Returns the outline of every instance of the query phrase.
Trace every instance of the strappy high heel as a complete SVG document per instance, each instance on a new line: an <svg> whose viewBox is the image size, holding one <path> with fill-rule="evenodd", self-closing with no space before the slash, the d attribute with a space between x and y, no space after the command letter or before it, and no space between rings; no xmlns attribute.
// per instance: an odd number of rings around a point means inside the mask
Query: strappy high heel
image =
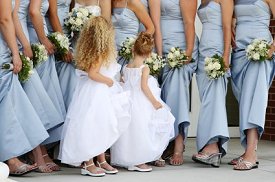
<svg viewBox="0 0 275 182"><path fill-rule="evenodd" d="M90 172L87 168L93 166L95 166L95 165L96 164L92 163L88 165L87 166L85 162L84 165L84 166L81 170L81 175L86 175L94 177L101 177L105 176L105 172L100 173L94 173ZM101 171L101 168L97 168L96 166L96 170L98 172L100 169Z"/></svg>
<svg viewBox="0 0 275 182"><path fill-rule="evenodd" d="M100 166L108 162L104 161L100 163L97 161L97 164L99 168L103 169L106 174L117 174L118 172L118 170L114 168L112 169L114 170L108 170Z"/></svg>
<svg viewBox="0 0 275 182"><path fill-rule="evenodd" d="M222 154L220 153L207 154L207 153L200 152L200 153L196 154L198 155L193 155L192 160L196 162L204 164L213 166L214 167L220 167L221 159Z"/></svg>

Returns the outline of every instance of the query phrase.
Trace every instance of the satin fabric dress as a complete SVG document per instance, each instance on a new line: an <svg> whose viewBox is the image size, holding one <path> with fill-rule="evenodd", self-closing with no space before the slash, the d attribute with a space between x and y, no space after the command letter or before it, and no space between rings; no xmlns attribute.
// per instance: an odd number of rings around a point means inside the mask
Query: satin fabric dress
<svg viewBox="0 0 275 182"><path fill-rule="evenodd" d="M73 64L71 63L67 63L62 60L56 60L56 63L55 63L58 76L61 89L66 109L67 111L71 101L75 88L77 80L75 72L75 68ZM57 10L59 21L65 34L65 35L69 36L66 29L64 25L64 21L67 16L68 16L71 0L58 0L57 3ZM54 33L52 28L49 20L47 16L47 26L50 33Z"/></svg>
<svg viewBox="0 0 275 182"><path fill-rule="evenodd" d="M45 140L48 136L48 134L27 96L24 91L18 79L18 75L8 70L0 69L0 113L1 119L0 126L1 130L0 135L0 161L4 162L9 159L20 156L32 150ZM0 31L0 66L7 63L11 63L12 59L10 50L4 38L2 33ZM13 7L14 5L14 1L12 1Z"/></svg>
<svg viewBox="0 0 275 182"><path fill-rule="evenodd" d="M36 67L36 70L38 74L41 79L42 83L53 103L60 116L62 119L57 126L48 131L50 135L49 139L48 139L43 143L46 144L52 143L58 141L59 141L61 136L61 131L55 132L58 127L63 124L66 115L66 111L62 93L55 65L55 59L54 55L50 55L48 59L48 60L41 64ZM41 14L43 18L43 22L45 34L48 35L48 31L45 16L47 12L49 7L49 3L48 0L42 0L41 10ZM31 21L31 19L28 15L28 29L31 43L39 43L39 40L33 25Z"/></svg>
<svg viewBox="0 0 275 182"><path fill-rule="evenodd" d="M234 94L239 102L240 114L239 116L240 120L240 129L241 143L245 148L247 143L246 138L245 130L253 128L257 128L259 138L262 134L264 129L266 109L268 100L268 91L272 83L274 77L275 67L275 60L268 60L261 62L255 62L247 59L245 50L250 43L255 39L264 39L272 44L273 40L272 36L269 30L271 11L266 2L262 0L236 0L235 5L235 15L237 23L236 26L236 47L234 50L232 60L232 86Z"/></svg>
<svg viewBox="0 0 275 182"><path fill-rule="evenodd" d="M179 133L187 137L188 127L190 124L189 118L190 104L190 85L193 73L194 73L197 67L198 53L198 40L196 36L192 55L194 62L179 68L174 69L170 69L168 65L164 68L162 75L162 98L171 109L172 113L176 119L175 124L175 129L176 137ZM161 0L161 28L163 40L163 56L167 55L171 48L172 47L178 47L185 51L186 47L186 43L184 25L182 16L180 8L179 0Z"/></svg>
<svg viewBox="0 0 275 182"><path fill-rule="evenodd" d="M200 40L199 49L199 57L198 68L196 72L197 83L198 85L201 103L198 125L197 130L197 148L199 153L206 145L217 142L221 153L225 154L227 149L227 143L226 143L229 139L229 134L227 120L226 105L225 101L227 90L228 74L218 79L212 80L208 78L204 69L205 67L205 57L211 57L217 54L222 57L224 48L222 16L221 4L211 0L204 4L199 7L198 14L203 26L202 31L202 35Z"/></svg>

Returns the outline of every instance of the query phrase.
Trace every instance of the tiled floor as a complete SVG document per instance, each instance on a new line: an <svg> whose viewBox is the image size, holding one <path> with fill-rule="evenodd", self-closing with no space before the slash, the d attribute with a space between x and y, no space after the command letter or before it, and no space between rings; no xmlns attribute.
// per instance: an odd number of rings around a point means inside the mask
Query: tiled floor
<svg viewBox="0 0 275 182"><path fill-rule="evenodd" d="M227 165L228 161L242 154L243 150L240 145L238 139L230 139L228 154L224 157L223 162L220 168L214 168L194 163L191 159L192 154L196 152L195 139L188 139L186 147L185 158L185 164L181 166L177 167L167 165L165 168L154 168L153 172L147 173L129 172L123 169L121 169L119 174L113 176L109 175L101 178L95 178L80 175L80 169L63 168L61 172L55 173L50 175L46 175L37 173L33 173L27 176L20 178L12 178L19 182L90 182L88 181L97 182L97 181L104 182L138 182L142 181L147 182L209 182L275 182L275 142L261 141L258 147L258 156L260 163L259 169L257 169L245 172L236 171L232 170L232 166Z"/></svg>

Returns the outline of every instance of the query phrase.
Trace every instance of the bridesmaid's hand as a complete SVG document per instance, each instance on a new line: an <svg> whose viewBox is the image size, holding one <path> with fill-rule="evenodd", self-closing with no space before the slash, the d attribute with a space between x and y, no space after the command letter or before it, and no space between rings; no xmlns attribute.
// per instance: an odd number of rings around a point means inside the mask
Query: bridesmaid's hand
<svg viewBox="0 0 275 182"><path fill-rule="evenodd" d="M19 54L14 55L12 57L12 61L14 68L13 69L13 73L17 74L18 73L19 73L22 68L22 62L20 57Z"/></svg>
<svg viewBox="0 0 275 182"><path fill-rule="evenodd" d="M26 46L24 46L23 49L23 54L31 59L33 58L33 53L30 45Z"/></svg>
<svg viewBox="0 0 275 182"><path fill-rule="evenodd" d="M40 42L45 46L45 47L49 55L54 54L55 50L55 47L48 38L45 38L45 39Z"/></svg>
<svg viewBox="0 0 275 182"><path fill-rule="evenodd" d="M163 107L161 103L159 101L155 101L153 104L153 107L157 110Z"/></svg>
<svg viewBox="0 0 275 182"><path fill-rule="evenodd" d="M111 79L109 79L107 83L106 83L108 87L112 87L114 83L115 82Z"/></svg>
<svg viewBox="0 0 275 182"><path fill-rule="evenodd" d="M268 54L268 58L272 58L273 55L275 51L275 46L273 43L270 47Z"/></svg>
<svg viewBox="0 0 275 182"><path fill-rule="evenodd" d="M67 51L69 52L65 55L64 54L63 60L68 63L72 62L73 58L72 52L71 51Z"/></svg>

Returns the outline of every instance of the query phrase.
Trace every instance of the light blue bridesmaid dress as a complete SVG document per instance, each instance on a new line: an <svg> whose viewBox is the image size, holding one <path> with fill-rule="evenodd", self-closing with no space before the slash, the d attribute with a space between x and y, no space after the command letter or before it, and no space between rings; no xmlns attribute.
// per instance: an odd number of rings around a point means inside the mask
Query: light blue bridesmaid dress
<svg viewBox="0 0 275 182"><path fill-rule="evenodd" d="M145 7L148 13L149 13L149 7L148 0L141 0L142 3ZM139 31L140 32L145 31L146 30L143 24L141 23L140 22Z"/></svg>
<svg viewBox="0 0 275 182"><path fill-rule="evenodd" d="M32 150L45 140L48 136L48 135L42 123L24 91L18 79L18 76L7 70L0 69L0 117L1 115L0 124L1 131L0 134L0 161L5 161L14 157L20 156ZM1 32L0 32L0 64L1 66L6 63L11 63L11 52L8 47Z"/></svg>
<svg viewBox="0 0 275 182"><path fill-rule="evenodd" d="M189 119L190 97L189 88L193 73L194 73L197 67L198 51L198 40L196 36L192 57L196 61L177 69L171 69L167 66L164 68L162 76L162 98L171 108L172 114L176 117L175 126L175 131L176 137L180 132L183 136L187 136L187 131L190 124ZM180 7L179 0L161 0L161 28L163 39L163 55L165 56L169 52L171 47L179 47L184 50L186 49L185 31L182 17Z"/></svg>
<svg viewBox="0 0 275 182"><path fill-rule="evenodd" d="M201 4L198 13L200 19L203 25L202 31L202 35L200 40L199 49L199 57L198 68L196 72L197 83L199 90L201 105L197 130L197 148L199 152L207 145L213 143L217 142L222 153L225 154L227 149L227 143L226 143L229 139L229 137L225 99L227 91L227 75L218 79L214 80L209 79L206 74L204 69L205 65L205 57L211 57L216 54L222 56L224 49L223 32L222 17L222 13L220 4L212 0L210 0L205 4Z"/></svg>
<svg viewBox="0 0 275 182"><path fill-rule="evenodd" d="M59 81L56 70L55 64L55 60L54 55L50 55L47 61L37 67L36 69L47 92L58 112L62 120L59 125L63 123L65 119L66 111L62 93L60 86ZM28 17L28 29L30 37L30 42L33 43L39 43L39 41L35 30L31 21L30 17ZM48 0L42 0L41 13L43 17L44 30L47 35L48 31L45 19L46 12L47 12L49 7L49 3ZM49 131L50 137L42 144L46 144L55 142L60 140L60 137L61 133L57 133L59 135L51 134L51 130L52 130L56 129L54 128L50 130ZM48 106L43 106L46 107Z"/></svg>
<svg viewBox="0 0 275 182"><path fill-rule="evenodd" d="M131 38L132 37L137 37L139 29L139 24L140 24L138 19L133 11L127 8L127 0L124 8L113 8L113 11L112 20L115 31L115 37L116 47L118 51L120 50L121 46L121 44L125 41L127 37ZM122 66L126 64L126 62L124 59L118 58L118 63L122 65Z"/></svg>
<svg viewBox="0 0 275 182"><path fill-rule="evenodd" d="M60 60L56 60L56 68L59 79L60 84L66 109L67 110L71 101L75 89L77 78L76 80L75 68L73 64L64 62L65 61ZM68 37L68 34L64 25L64 21L67 16L68 16L71 0L58 0L57 3L57 9L59 20L62 26L64 34L65 33ZM49 21L47 17L46 19L47 21L47 25L50 33L53 33L53 31Z"/></svg>
<svg viewBox="0 0 275 182"><path fill-rule="evenodd" d="M232 60L232 67L231 71L233 84L232 85L233 91L239 103L240 113L240 123L241 143L245 148L247 143L246 140L245 130L253 128L257 128L259 137L262 135L264 129L266 109L268 100L268 91L272 83L274 77L275 65L275 60L260 62L252 62L247 59L245 50L252 40L257 38L264 39L271 43L272 43L272 36L269 30L269 26L271 14L271 11L268 5L262 0L235 0L235 16L237 21L236 30L236 47L234 50Z"/></svg>
<svg viewBox="0 0 275 182"><path fill-rule="evenodd" d="M38 74L34 68L34 73L27 82L23 83L22 82L22 86L29 99L37 113L43 123L43 124L47 130L52 128L59 124L63 121L63 119L56 109L45 89ZM29 35L27 25L28 8L30 1L31 0L20 0L20 3L18 12L18 16L21 23L22 28L27 39L29 40ZM23 46L19 43L20 52L21 51L23 51Z"/></svg>

